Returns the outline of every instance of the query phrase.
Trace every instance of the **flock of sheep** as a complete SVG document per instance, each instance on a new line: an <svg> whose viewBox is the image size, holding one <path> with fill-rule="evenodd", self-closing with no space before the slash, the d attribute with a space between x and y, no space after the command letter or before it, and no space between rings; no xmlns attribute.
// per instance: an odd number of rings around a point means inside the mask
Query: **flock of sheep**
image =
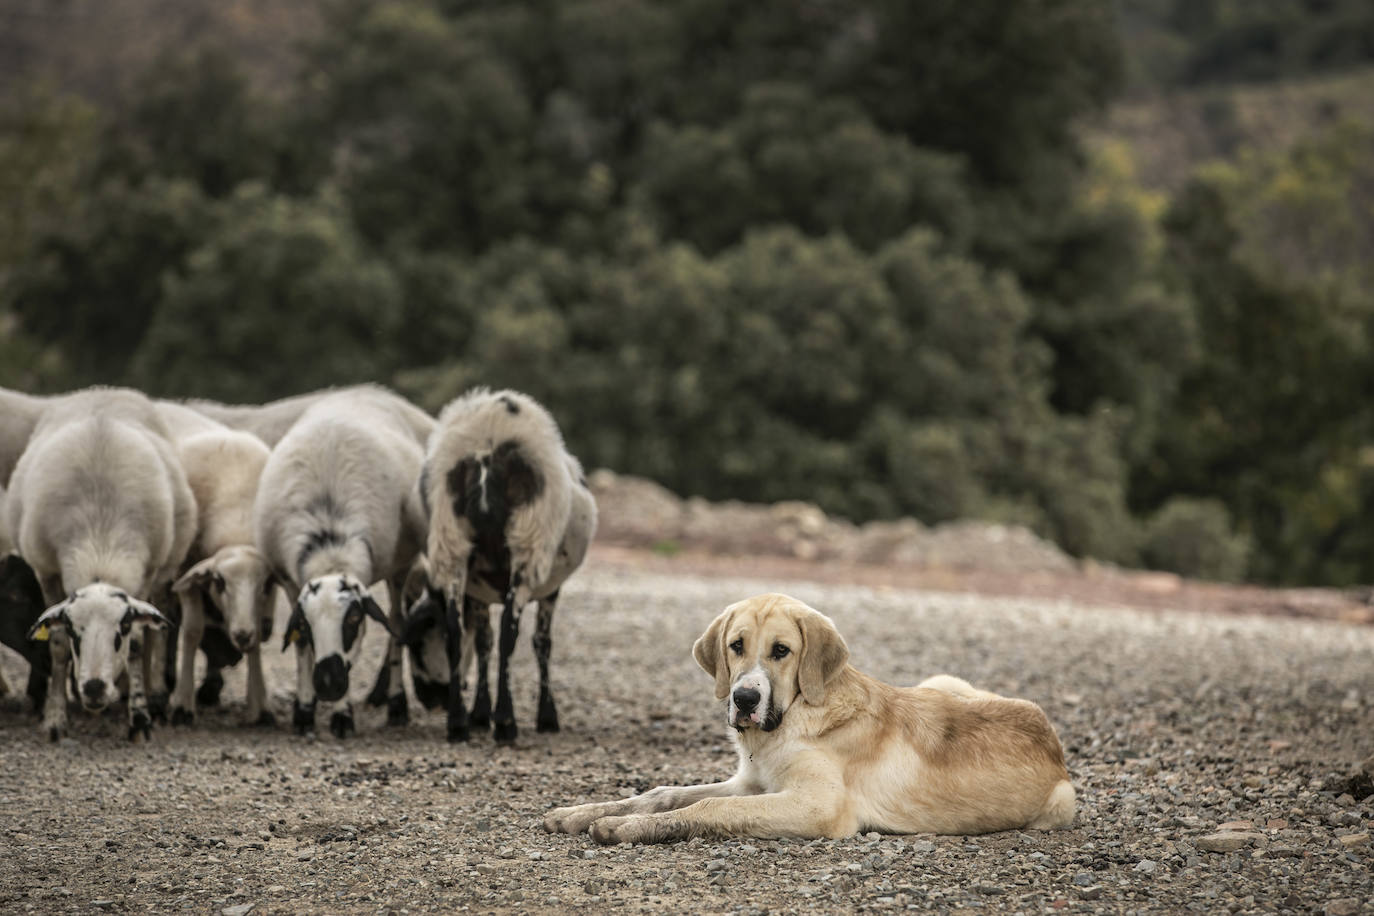
<svg viewBox="0 0 1374 916"><path fill-rule="evenodd" d="M566 451L559 429L544 407L519 392L473 389L433 418L386 388L369 385L316 392L256 406L154 400L130 389L94 388L47 398L0 390L0 624L0 639L30 660L29 695L42 711L42 730L56 741L67 728L68 690L93 712L127 695L129 738L148 737L154 719L193 723L197 704L217 702L224 667L246 658L248 720L271 725L260 652L272 635L274 597L279 587L293 603L281 648L296 648L297 680L292 720L297 732L313 731L321 702L332 734L342 738L355 729L348 680L369 617L389 631L387 658L367 701L388 707L388 725L409 721L401 658L408 647L415 695L429 709L445 705L449 740L467 740L470 727L491 727L498 741L517 737L508 673L523 608L537 602L534 644L540 677L537 729L559 729L548 673L552 621L560 586L581 563L596 527L596 507L577 459ZM489 605L501 603L498 679L494 709L486 674L493 640ZM463 682L476 658L475 694L470 712L463 698ZM388 588L389 608L385 613L368 589L380 581ZM206 655L206 677L197 691L194 681L196 651Z"/></svg>

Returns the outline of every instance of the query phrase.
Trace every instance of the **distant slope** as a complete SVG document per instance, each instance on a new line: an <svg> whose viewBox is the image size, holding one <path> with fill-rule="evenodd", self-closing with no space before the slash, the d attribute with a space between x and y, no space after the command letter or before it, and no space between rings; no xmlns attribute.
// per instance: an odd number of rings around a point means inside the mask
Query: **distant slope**
<svg viewBox="0 0 1374 916"><path fill-rule="evenodd" d="M1163 190L1176 189L1196 166L1210 160L1235 158L1242 150L1277 151L1291 147L1295 142L1341 120L1353 119L1374 123L1374 67L1333 76L1267 84L1182 90L1152 98L1123 101L1114 106L1104 124L1093 131L1093 136L1121 141L1132 151L1140 181L1149 188Z"/></svg>
<svg viewBox="0 0 1374 916"><path fill-rule="evenodd" d="M204 42L216 43L243 62L259 88L269 90L283 86L295 70L297 43L318 29L321 4L316 0L0 0L0 93L36 79L102 103L113 102L130 89L138 75L163 53Z"/></svg>

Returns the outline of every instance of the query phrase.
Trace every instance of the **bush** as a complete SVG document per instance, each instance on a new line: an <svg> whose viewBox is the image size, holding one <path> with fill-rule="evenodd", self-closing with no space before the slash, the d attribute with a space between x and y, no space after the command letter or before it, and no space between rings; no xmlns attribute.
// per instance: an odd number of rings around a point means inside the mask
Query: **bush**
<svg viewBox="0 0 1374 916"><path fill-rule="evenodd" d="M1142 556L1148 567L1177 573L1192 578L1226 581L1240 580L1246 571L1250 549L1249 539L1242 534L1233 533L1230 516L1220 501L1212 499L1195 499L1179 497L1170 500L1146 522Z"/></svg>

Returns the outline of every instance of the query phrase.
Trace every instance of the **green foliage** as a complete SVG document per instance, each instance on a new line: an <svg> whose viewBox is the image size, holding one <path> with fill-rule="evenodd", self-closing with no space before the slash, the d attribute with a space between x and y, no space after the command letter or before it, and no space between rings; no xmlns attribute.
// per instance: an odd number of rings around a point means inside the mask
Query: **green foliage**
<svg viewBox="0 0 1374 916"><path fill-rule="evenodd" d="M130 373L135 383L159 395L204 396L235 402L263 401L282 390L375 379L394 361L387 347L398 336L399 284L388 266L364 254L340 203L327 195L319 200L296 201L271 195L259 186L245 185L215 211L215 230L186 256L183 269L163 276L164 296L137 350ZM281 315L290 315L295 330L282 334L278 323Z"/></svg>
<svg viewBox="0 0 1374 916"><path fill-rule="evenodd" d="M615 0L330 0L294 82L270 92L223 49L196 46L159 57L129 96L98 112L40 92L0 116L0 181L0 347L9 381L28 387L66 387L98 381L136 384L156 393L254 401L363 378L390 382L432 409L475 384L522 388L548 404L585 462L649 476L685 494L763 501L803 498L856 520L912 514L928 522L975 516L1026 524L1076 553L1227 577L1248 570L1260 578L1344 581L1374 571L1361 514L1373 489L1365 449L1373 417L1358 397L1369 381L1371 133L1351 125L1283 157L1253 157L1200 175L1171 201L1141 191L1128 152L1111 144L1079 145L1079 129L1121 86L1121 62L1107 0L872 0L818 3ZM1200 4L1206 23L1170 0L1115 6L1169 36L1235 32L1254 16L1229 4ZM1192 79L1180 53L1171 79Z"/></svg>
<svg viewBox="0 0 1374 916"><path fill-rule="evenodd" d="M1229 514L1219 500L1176 498L1167 503L1146 522L1141 552L1143 561L1152 568L1174 572L1192 578L1220 581L1236 581L1244 576L1250 546L1247 538L1233 533Z"/></svg>

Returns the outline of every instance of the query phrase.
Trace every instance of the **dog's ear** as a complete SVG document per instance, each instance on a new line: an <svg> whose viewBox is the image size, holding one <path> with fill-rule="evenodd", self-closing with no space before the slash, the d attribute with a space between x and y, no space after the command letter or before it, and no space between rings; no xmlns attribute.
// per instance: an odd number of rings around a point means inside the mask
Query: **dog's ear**
<svg viewBox="0 0 1374 916"><path fill-rule="evenodd" d="M803 699L808 705L819 706L824 702L827 684L847 663L849 656L847 645L829 618L815 611L807 611L798 616L798 622L803 638L803 644L799 659L798 686Z"/></svg>
<svg viewBox="0 0 1374 916"><path fill-rule="evenodd" d="M730 687L725 640L733 614L733 608L729 608L715 618L704 633L693 645L693 655L698 664L715 679L715 695L718 700L728 697Z"/></svg>

